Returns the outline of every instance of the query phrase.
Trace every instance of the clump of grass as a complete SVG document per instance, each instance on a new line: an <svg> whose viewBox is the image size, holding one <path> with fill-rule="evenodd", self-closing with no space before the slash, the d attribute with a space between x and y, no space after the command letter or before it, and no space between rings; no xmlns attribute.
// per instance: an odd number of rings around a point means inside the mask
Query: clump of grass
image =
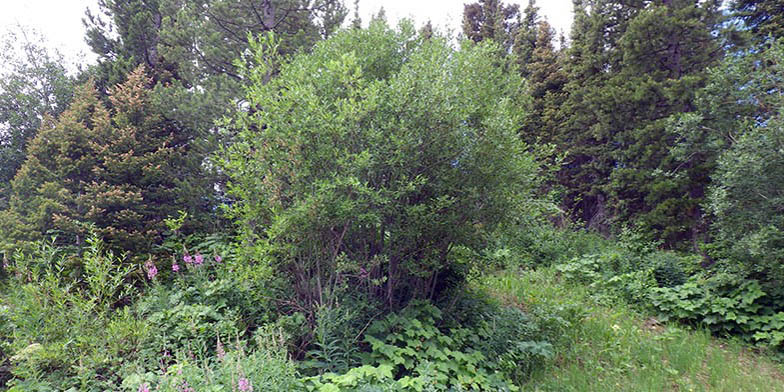
<svg viewBox="0 0 784 392"><path fill-rule="evenodd" d="M625 304L606 305L596 302L583 286L563 283L551 269L517 273L509 272L483 279L478 284L494 296L507 304L530 308L576 306L583 311L583 320L568 330L561 340L557 355L548 366L542 366L522 389L526 391L656 391L784 391L784 373L781 366L764 356L753 352L741 343L712 338L707 330L692 331L671 323L662 323L637 313Z"/></svg>

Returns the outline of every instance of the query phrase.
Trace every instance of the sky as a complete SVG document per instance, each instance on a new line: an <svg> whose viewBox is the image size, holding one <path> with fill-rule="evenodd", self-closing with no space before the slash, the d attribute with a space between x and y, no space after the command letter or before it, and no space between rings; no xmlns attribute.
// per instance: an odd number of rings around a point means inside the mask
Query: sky
<svg viewBox="0 0 784 392"><path fill-rule="evenodd" d="M0 35L20 24L40 31L46 40L46 46L58 49L70 62L83 64L94 61L95 57L84 42L84 28L82 20L87 6L97 11L96 0L0 0L2 11L0 11ZM413 18L419 27L428 20L432 20L435 26L450 29L456 32L460 29L463 5L470 0L360 0L360 15L365 22L383 6L388 19L393 23L404 17ZM572 16L572 0L538 0L537 4L540 8L540 14L546 17L555 28L568 34ZM517 3L524 9L529 0L507 0L506 3ZM347 6L352 8L349 18L353 15L353 0L346 0Z"/></svg>

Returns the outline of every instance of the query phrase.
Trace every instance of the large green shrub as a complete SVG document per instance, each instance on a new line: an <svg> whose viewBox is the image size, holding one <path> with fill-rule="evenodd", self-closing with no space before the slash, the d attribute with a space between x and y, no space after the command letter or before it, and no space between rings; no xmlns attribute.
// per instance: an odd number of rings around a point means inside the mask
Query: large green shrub
<svg viewBox="0 0 784 392"><path fill-rule="evenodd" d="M764 126L758 126L739 137L737 142L719 158L718 169L714 175L716 182L709 197L709 206L715 217L715 230L720 243L728 248L728 255L732 262L740 262L748 272L764 279L780 281L784 278L784 185L784 120L780 113Z"/></svg>
<svg viewBox="0 0 784 392"><path fill-rule="evenodd" d="M247 97L251 112L235 119L233 125L239 127L236 142L227 152L223 168L230 178L228 193L234 200L229 210L243 232L245 242L258 251L254 257L270 263L292 286L297 306L315 310L335 287L350 281L351 287L383 300L394 308L413 298L435 297L449 281L458 281L467 269L455 263L452 251L458 246L480 250L487 235L501 222L518 217L532 209L533 190L536 186L536 160L516 134L522 114L523 81L497 62L492 46L467 44L455 51L444 38L419 39L408 24L395 31L378 21L366 30L344 31L317 45L312 53L301 55L275 68L268 39L253 44L258 65L246 71L251 79ZM272 69L280 71L270 80Z"/></svg>

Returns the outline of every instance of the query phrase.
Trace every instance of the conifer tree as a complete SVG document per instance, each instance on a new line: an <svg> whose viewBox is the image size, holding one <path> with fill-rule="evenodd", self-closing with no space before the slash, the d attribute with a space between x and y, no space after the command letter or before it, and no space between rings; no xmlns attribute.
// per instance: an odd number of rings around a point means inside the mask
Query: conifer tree
<svg viewBox="0 0 784 392"><path fill-rule="evenodd" d="M466 38L476 42L480 42L486 40L492 40L500 45L504 54L509 52L514 43L516 34L520 25L520 10L519 5L515 4L508 5L499 0L480 0L474 3L464 5L463 22L463 32Z"/></svg>
<svg viewBox="0 0 784 392"><path fill-rule="evenodd" d="M784 37L784 1L780 0L733 0L731 6L737 16L741 18L751 30L754 35L761 39L765 39L769 36L775 39Z"/></svg>
<svg viewBox="0 0 784 392"><path fill-rule="evenodd" d="M611 219L636 222L670 244L690 237L699 215L699 201L703 195L700 187L694 188L665 174L674 169L666 158L673 141L665 132L667 119L672 115L693 110L694 92L704 84L706 68L722 56L713 32L720 22L719 1L694 3L690 1L666 0L647 2L629 2L606 0L575 0L576 12L569 68L568 98L562 107L563 130L557 143L571 154L561 173L561 181L570 190L566 201L572 212L591 226L606 228Z"/></svg>
<svg viewBox="0 0 784 392"><path fill-rule="evenodd" d="M539 20L538 9L535 0L530 0L528 6L525 8L522 21L514 37L514 41L512 51L515 55L519 66L523 76L528 77L530 73L528 65L532 60L537 43L539 34L538 26Z"/></svg>
<svg viewBox="0 0 784 392"><path fill-rule="evenodd" d="M28 142L34 137L46 115L57 116L65 110L72 98L74 81L67 73L64 58L59 52L48 50L39 44L43 39L34 31L20 28L7 34L0 45L0 63L4 65L0 69L0 210L7 206L11 180L23 163Z"/></svg>
<svg viewBox="0 0 784 392"><path fill-rule="evenodd" d="M527 66L530 73L528 79L530 93L533 99L532 112L528 117L522 132L524 140L537 141L549 143L555 142L554 133L558 126L558 109L566 98L563 89L567 81L565 72L563 70L562 57L552 44L555 37L555 31L545 20L538 24L537 38L530 62Z"/></svg>
<svg viewBox="0 0 784 392"><path fill-rule="evenodd" d="M29 147L26 161L12 183L13 189L10 208L4 215L2 231L5 237L18 241L39 239L50 231L58 232L60 244L80 244L84 238L87 224L94 224L109 244L118 249L138 252L147 251L158 241L164 228L163 220L178 210L193 212L203 207L205 188L211 184L194 184L195 179L200 179L201 160L190 158L188 133L183 133L176 123L165 119L152 104L150 90L151 81L140 66L129 75L127 82L110 90L111 111L100 100L96 91L89 83L78 88L73 103L58 119L49 118Z"/></svg>

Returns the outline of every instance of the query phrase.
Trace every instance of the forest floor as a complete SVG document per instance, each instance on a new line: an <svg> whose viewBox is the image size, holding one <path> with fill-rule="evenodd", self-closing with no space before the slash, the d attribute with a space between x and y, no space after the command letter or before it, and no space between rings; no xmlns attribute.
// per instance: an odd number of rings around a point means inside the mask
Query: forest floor
<svg viewBox="0 0 784 392"><path fill-rule="evenodd" d="M591 296L586 288L562 281L555 272L546 269L537 271L510 272L483 279L477 284L505 304L526 308L541 304L547 307L571 307L583 314L583 322L571 329L560 346L559 353L547 366L541 367L524 387L523 391L626 391L633 392L656 391L765 391L784 391L784 366L765 354L757 352L741 342L714 338L706 330L694 330L672 323L663 323L651 317L642 315L626 304L608 304Z"/></svg>

